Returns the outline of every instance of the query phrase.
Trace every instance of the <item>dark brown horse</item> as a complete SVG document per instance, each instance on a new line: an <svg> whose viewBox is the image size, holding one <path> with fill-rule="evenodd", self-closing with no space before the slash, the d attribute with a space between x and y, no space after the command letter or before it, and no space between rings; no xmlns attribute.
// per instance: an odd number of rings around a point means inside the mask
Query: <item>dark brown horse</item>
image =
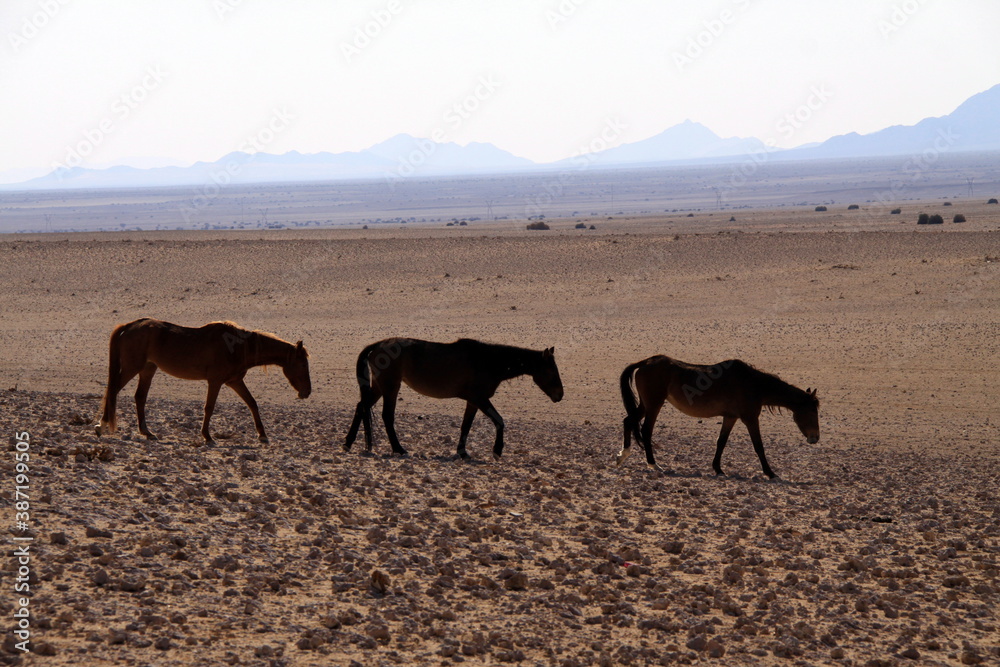
<svg viewBox="0 0 1000 667"><path fill-rule="evenodd" d="M467 438L477 411L482 411L495 425L496 435L493 451L494 458L499 460L503 450L504 421L490 401L501 382L526 374L556 403L563 398L563 389L552 348L539 351L462 339L449 344L404 338L390 338L366 346L359 355L356 368L361 397L343 449L349 451L363 421L365 429L366 451L372 451L371 408L380 398L384 398L382 413L384 425L394 454L407 455L406 450L400 445L394 426L395 407L401 383L405 383L420 394L436 398L460 398L467 402L457 449L458 457L468 458L466 447Z"/></svg>
<svg viewBox="0 0 1000 667"><path fill-rule="evenodd" d="M231 322L214 322L198 328L185 327L149 318L142 318L115 328L111 336L108 385L102 403L102 417L96 433L114 433L116 429L116 405L118 392L135 376L139 376L135 397L139 431L150 440L157 439L147 428L145 416L145 402L152 379L158 368L171 375L183 379L208 381L208 386L203 425L201 432L206 442L212 442L209 424L221 386L228 385L249 407L261 442L268 442L257 404L244 382L244 376L250 368L263 365L279 365L290 383L303 400L311 394L308 355L301 341L294 345L267 333L246 330Z"/></svg>
<svg viewBox="0 0 1000 667"><path fill-rule="evenodd" d="M786 408L792 411L794 421L811 445L819 441L818 408L819 403L815 390L801 390L768 373L763 372L740 360L730 360L712 365L687 364L660 354L627 366L620 377L621 392L627 416L624 420L624 444L615 461L620 465L630 452L631 436L643 444L648 465L658 469L652 450L651 437L657 417L666 400L686 415L701 418L723 417L722 426L713 463L715 474L722 475L721 457L731 430L738 419L745 424L765 474L770 478L776 477L766 459L759 427L759 415L764 407L771 409ZM638 395L638 404L632 390L633 381Z"/></svg>

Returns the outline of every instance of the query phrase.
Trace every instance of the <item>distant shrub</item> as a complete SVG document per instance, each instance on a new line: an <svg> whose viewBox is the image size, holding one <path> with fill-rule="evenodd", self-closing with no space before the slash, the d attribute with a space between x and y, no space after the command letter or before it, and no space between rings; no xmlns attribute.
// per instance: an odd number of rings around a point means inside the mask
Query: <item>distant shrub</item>
<svg viewBox="0 0 1000 667"><path fill-rule="evenodd" d="M848 210L857 210L860 208L859 205L855 204L852 204L848 206Z"/></svg>
<svg viewBox="0 0 1000 667"><path fill-rule="evenodd" d="M551 228L545 222L541 221L530 223L526 226L528 230L548 230Z"/></svg>
<svg viewBox="0 0 1000 667"><path fill-rule="evenodd" d="M458 223L460 227L461 226L467 226L467 222L463 220Z"/></svg>
<svg viewBox="0 0 1000 667"><path fill-rule="evenodd" d="M896 208L891 210L890 214L895 215L901 214L901 208Z"/></svg>
<svg viewBox="0 0 1000 667"><path fill-rule="evenodd" d="M735 216L731 216L730 220L728 221L733 222L735 222L736 221Z"/></svg>
<svg viewBox="0 0 1000 667"><path fill-rule="evenodd" d="M575 227L577 229L585 229L587 228L586 224L581 222L581 223L576 224Z"/></svg>
<svg viewBox="0 0 1000 667"><path fill-rule="evenodd" d="M815 209L816 212L825 212L828 210L826 206L816 206Z"/></svg>
<svg viewBox="0 0 1000 667"><path fill-rule="evenodd" d="M918 217L917 225L929 224L929 220L930 216L925 213L920 213Z"/></svg>
<svg viewBox="0 0 1000 667"><path fill-rule="evenodd" d="M589 228L589 230L596 230L596 226L593 224L591 224Z"/></svg>
<svg viewBox="0 0 1000 667"><path fill-rule="evenodd" d="M962 214L956 214L953 219L954 224L955 223L962 223L966 222L966 217Z"/></svg>
<svg viewBox="0 0 1000 667"><path fill-rule="evenodd" d="M943 224L944 221L942 216L939 214L934 214L930 216L928 224Z"/></svg>
<svg viewBox="0 0 1000 667"><path fill-rule="evenodd" d="M992 198L988 200L987 204L996 204L1000 203L997 198Z"/></svg>
<svg viewBox="0 0 1000 667"><path fill-rule="evenodd" d="M943 204L943 206L952 206L952 202L950 201L945 201Z"/></svg>

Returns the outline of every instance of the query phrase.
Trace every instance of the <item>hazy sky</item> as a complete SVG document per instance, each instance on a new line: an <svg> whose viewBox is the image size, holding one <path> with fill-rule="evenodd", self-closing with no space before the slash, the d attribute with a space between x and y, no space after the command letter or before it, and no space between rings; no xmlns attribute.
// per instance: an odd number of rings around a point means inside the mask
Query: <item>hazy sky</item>
<svg viewBox="0 0 1000 667"><path fill-rule="evenodd" d="M723 136L755 136L787 148L852 131L863 133L948 113L968 97L1000 82L1000 3L995 0L705 0L698 2L635 0L338 0L4 0L0 5L0 180L13 181L46 172L76 153L90 165L107 165L139 157L165 158L178 163L214 160L236 149L307 152L359 150L403 132L464 143L482 140L538 162L575 155L600 137L617 144L644 139L689 118Z"/></svg>

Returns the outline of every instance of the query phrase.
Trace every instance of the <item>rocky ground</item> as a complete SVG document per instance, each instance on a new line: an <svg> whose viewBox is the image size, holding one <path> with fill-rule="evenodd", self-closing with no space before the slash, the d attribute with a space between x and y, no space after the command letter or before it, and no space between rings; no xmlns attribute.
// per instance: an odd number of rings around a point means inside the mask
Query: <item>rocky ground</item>
<svg viewBox="0 0 1000 667"><path fill-rule="evenodd" d="M0 443L0 509L5 537L0 614L14 627L20 574L14 538L30 535L31 654L23 655L6 629L0 642L0 661L51 665L607 664L1000 665L997 605L1000 588L1000 436L995 409L1000 363L1000 208L983 206L966 224L927 230L863 210L855 220L845 211L824 230L810 211L760 211L690 218L683 229L669 220L615 221L584 232L555 221L551 233L498 224L476 228L286 232L14 236L0 238ZM396 426L412 457L392 459L383 434L373 455L339 449L357 396L353 365L363 345L392 334L448 341L463 336L542 349L554 345L567 397L553 405L525 377L503 385L493 401L508 423L504 461L488 461L493 427L480 416L470 442L471 463L454 460L462 405L402 392ZM107 336L115 325L144 315L193 326L224 318L306 343L314 394L298 402L279 371L253 370L247 377L272 440L258 444L245 406L225 389L212 424L217 445L199 442L204 384L155 376L147 409L157 443L137 437L131 385L119 396L119 435L97 439L93 423L107 376ZM765 447L780 481L765 481L742 425L734 430L719 479L710 469L719 424L663 411L654 436L664 474L650 472L638 453L614 469L623 414L616 380L623 366L657 352L704 364L738 356L802 388L819 387L821 441L807 446L787 414L762 416ZM29 535L16 529L17 434L28 432ZM936 202L907 202L905 214L934 209Z"/></svg>
<svg viewBox="0 0 1000 667"><path fill-rule="evenodd" d="M258 445L243 406L232 404L216 416L217 446L199 446L199 403L151 400L161 430L158 443L136 436L131 415L122 419L120 438L96 438L89 422L98 396L7 391L0 394L3 432L31 432L32 614L34 653L25 664L236 664L253 665L408 664L728 664L956 665L1000 662L997 604L1000 597L1000 457L992 446L971 446L954 451L900 450L868 445L808 446L792 435L790 418L770 418L769 457L782 479L766 482L747 443L734 440L724 460L729 477L711 475L712 442L684 437L659 446L666 475L650 472L637 454L618 469L610 465L621 435L610 425L571 425L509 418L508 445L503 463L485 462L493 432L484 419L477 422L470 448L477 460L464 463L453 458L458 416L401 415L400 434L413 456L389 459L383 434L373 455L339 449L347 413L300 407L267 410L272 441ZM9 437L3 468L10 479L15 439ZM20 658L7 637L1 655L11 664ZM14 605L5 594L2 613L10 619Z"/></svg>

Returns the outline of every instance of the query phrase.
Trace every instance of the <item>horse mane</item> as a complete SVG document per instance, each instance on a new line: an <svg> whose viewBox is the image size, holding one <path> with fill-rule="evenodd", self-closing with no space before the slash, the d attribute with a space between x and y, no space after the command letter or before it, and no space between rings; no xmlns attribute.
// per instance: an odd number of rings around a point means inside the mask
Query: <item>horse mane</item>
<svg viewBox="0 0 1000 667"><path fill-rule="evenodd" d="M500 354L514 354L533 353L538 354L538 351L527 348L504 344L494 343L466 338L462 338L455 341L455 343L471 346L476 346L485 349L489 349Z"/></svg>
<svg viewBox="0 0 1000 667"><path fill-rule="evenodd" d="M785 381L775 374L763 371L748 363L740 361L751 376L761 395L767 401L776 401L772 403L768 402L763 405L771 414L780 414L781 408L785 408L794 410L797 405L807 403L811 396L805 391Z"/></svg>
<svg viewBox="0 0 1000 667"><path fill-rule="evenodd" d="M542 352L526 348L515 346L481 341L473 339L463 338L452 343L475 348L488 353L483 355L481 360L501 371L513 368L521 374L532 372L524 364L533 364L542 360ZM517 362L517 366L510 365Z"/></svg>
<svg viewBox="0 0 1000 667"><path fill-rule="evenodd" d="M209 324L218 324L233 328L250 335L255 335L275 341L285 343L289 343L275 334L257 329L248 329L233 321L229 320L213 321Z"/></svg>
<svg viewBox="0 0 1000 667"><path fill-rule="evenodd" d="M259 355L261 352L261 340L280 344L294 349L296 347L294 343L289 342L272 333L254 329L248 329L230 320L223 320L209 323L223 326L234 329L238 332L238 337L248 342L253 341L253 343L245 347L244 355ZM260 363L259 365L266 374L271 363ZM308 354L306 351L306 356L308 359ZM292 353L290 349L289 356ZM282 365L278 362L272 362Z"/></svg>
<svg viewBox="0 0 1000 667"><path fill-rule="evenodd" d="M250 331L233 321L229 320L221 320L219 321L214 321L209 323L209 325L214 324L219 324L238 329L242 331Z"/></svg>

